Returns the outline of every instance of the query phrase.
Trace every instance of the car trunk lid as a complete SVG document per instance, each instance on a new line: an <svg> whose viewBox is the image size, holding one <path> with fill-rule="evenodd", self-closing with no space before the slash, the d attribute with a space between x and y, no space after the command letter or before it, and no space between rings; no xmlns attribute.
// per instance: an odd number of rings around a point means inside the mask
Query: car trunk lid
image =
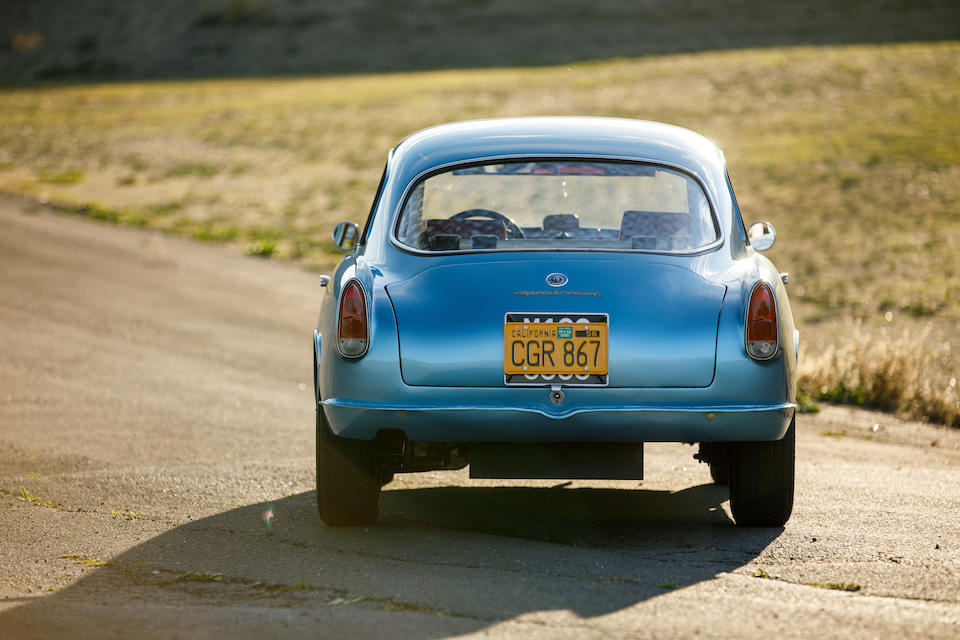
<svg viewBox="0 0 960 640"><path fill-rule="evenodd" d="M528 260L488 262L461 262L429 268L407 280L386 286L397 318L402 376L407 385L427 386L504 387L504 322L506 313L535 314L608 314L609 323L609 376L604 382L610 387L707 387L714 378L718 320L726 287L706 280L683 265L607 260ZM561 274L567 278L563 286L551 286L546 281L551 274ZM564 278L552 278L554 284Z"/></svg>

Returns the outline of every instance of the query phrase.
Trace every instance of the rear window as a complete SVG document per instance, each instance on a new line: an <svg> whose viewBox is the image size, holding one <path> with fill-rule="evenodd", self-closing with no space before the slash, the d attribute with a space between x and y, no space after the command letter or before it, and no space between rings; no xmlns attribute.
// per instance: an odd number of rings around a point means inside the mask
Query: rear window
<svg viewBox="0 0 960 640"><path fill-rule="evenodd" d="M457 168L424 179L411 188L396 226L396 238L403 246L423 252L545 250L579 250L691 252L708 246L719 238L718 228L708 200L699 183L685 173L657 166L638 163L552 160L546 161L497 163Z"/></svg>

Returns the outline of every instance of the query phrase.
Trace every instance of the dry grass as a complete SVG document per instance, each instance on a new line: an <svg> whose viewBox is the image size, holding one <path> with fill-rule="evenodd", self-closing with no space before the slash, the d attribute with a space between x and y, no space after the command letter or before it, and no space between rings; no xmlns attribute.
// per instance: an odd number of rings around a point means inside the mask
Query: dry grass
<svg viewBox="0 0 960 640"><path fill-rule="evenodd" d="M952 361L952 344L948 341L931 347L930 328L922 329L920 336L904 331L894 336L886 328L872 334L865 331L859 323L855 323L842 343L831 345L819 353L801 353L799 386L821 400L858 405L906 415L913 418L960 428L960 393L956 376L944 377L942 363Z"/></svg>
<svg viewBox="0 0 960 640"><path fill-rule="evenodd" d="M955 424L955 405L943 382L960 376L960 359L941 345L957 338L960 318L960 130L960 43L947 43L747 50L607 61L531 69L519 68L316 78L130 83L0 90L0 190L21 193L93 217L173 232L203 240L236 243L253 255L295 260L311 268L328 268L336 258L327 234L335 221L364 218L388 148L408 133L436 123L469 118L520 115L609 115L665 121L701 131L724 148L746 220L767 219L776 225L780 239L769 254L780 269L791 272L791 297L805 345L804 386L819 395L821 387L853 389L830 397L897 409ZM899 360L878 355L888 339L887 333L908 332ZM864 346L853 349L848 332L859 322ZM887 375L902 391L891 395Z"/></svg>

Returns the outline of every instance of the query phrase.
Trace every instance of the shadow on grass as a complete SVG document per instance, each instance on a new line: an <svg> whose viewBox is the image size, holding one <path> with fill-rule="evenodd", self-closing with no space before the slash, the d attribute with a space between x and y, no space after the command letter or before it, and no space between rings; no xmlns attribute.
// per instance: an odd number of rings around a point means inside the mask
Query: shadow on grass
<svg viewBox="0 0 960 640"><path fill-rule="evenodd" d="M880 0L840 3L830 0L740 0L736 2L601 0L585 3L578 0L474 0L470 1L430 0L414 3L271 0L224 0L203 3L181 0L115 2L111 0L65 3L54 0L15 1L6 11L0 33L0 83L37 81L285 75L344 74L438 69L554 65L590 60L710 50L803 45L949 40L959 37L960 6L952 0L934 0L920 3Z"/></svg>
<svg viewBox="0 0 960 640"><path fill-rule="evenodd" d="M125 552L66 589L0 613L0 628L46 634L69 631L86 636L82 622L94 614L99 629L114 624L121 630L139 617L153 621L140 634L159 629L166 635L179 633L188 619L194 630L214 627L227 636L232 624L250 632L261 622L282 618L307 630L322 621L329 633L361 632L373 621L413 624L418 637L441 637L483 629L533 612L567 611L584 620L622 610L672 590L703 582L747 564L782 533L782 529L736 529L721 507L728 494L724 488L703 484L678 492L579 488L453 487L385 490L381 520L370 528L327 528L318 520L312 492L227 511L172 529ZM275 514L269 531L264 523L263 513ZM424 614L413 618L392 616L398 612Z"/></svg>

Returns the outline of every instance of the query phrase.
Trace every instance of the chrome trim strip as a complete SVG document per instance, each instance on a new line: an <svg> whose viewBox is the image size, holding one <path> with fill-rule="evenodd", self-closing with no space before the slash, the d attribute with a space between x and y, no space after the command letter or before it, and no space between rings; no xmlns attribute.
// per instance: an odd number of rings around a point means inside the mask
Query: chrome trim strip
<svg viewBox="0 0 960 640"><path fill-rule="evenodd" d="M315 403L318 407L320 403L319 384L319 368L321 364L321 357L322 337L318 329L315 328L313 332L314 336L314 348L315 364L313 373L315 397Z"/></svg>
<svg viewBox="0 0 960 640"><path fill-rule="evenodd" d="M392 245L402 251L416 255L434 256L485 253L533 253L566 252L622 253L692 257L712 252L724 244L725 240L724 232L718 214L718 207L704 181L697 175L687 168L668 162L632 157L589 154L522 154L514 155L480 157L437 165L421 172L408 182L403 191L391 216L389 238ZM513 161L520 162L526 159L535 160L553 159L558 160L586 160L620 162L658 166L677 171L695 180L707 198L718 237L714 242L694 250L686 252L658 251L627 249L610 250L606 249L515 249L511 250L493 249L472 249L464 251L426 251L403 244L396 235L399 219L410 191L416 184L429 175L442 173L446 170L460 166L472 166L501 161Z"/></svg>
<svg viewBox="0 0 960 640"><path fill-rule="evenodd" d="M786 402L770 405L740 405L691 407L687 405L669 405L659 406L641 405L627 406L623 405L611 407L603 406L588 406L560 411L551 411L535 407L466 405L425 405L394 403L386 404L370 401L339 398L332 398L321 401L323 405L340 408L363 410L392 411L508 411L539 414L547 418L562 419L584 413L627 413L632 412L655 413L681 413L685 414L708 413L757 413L778 412L797 408L795 402Z"/></svg>

